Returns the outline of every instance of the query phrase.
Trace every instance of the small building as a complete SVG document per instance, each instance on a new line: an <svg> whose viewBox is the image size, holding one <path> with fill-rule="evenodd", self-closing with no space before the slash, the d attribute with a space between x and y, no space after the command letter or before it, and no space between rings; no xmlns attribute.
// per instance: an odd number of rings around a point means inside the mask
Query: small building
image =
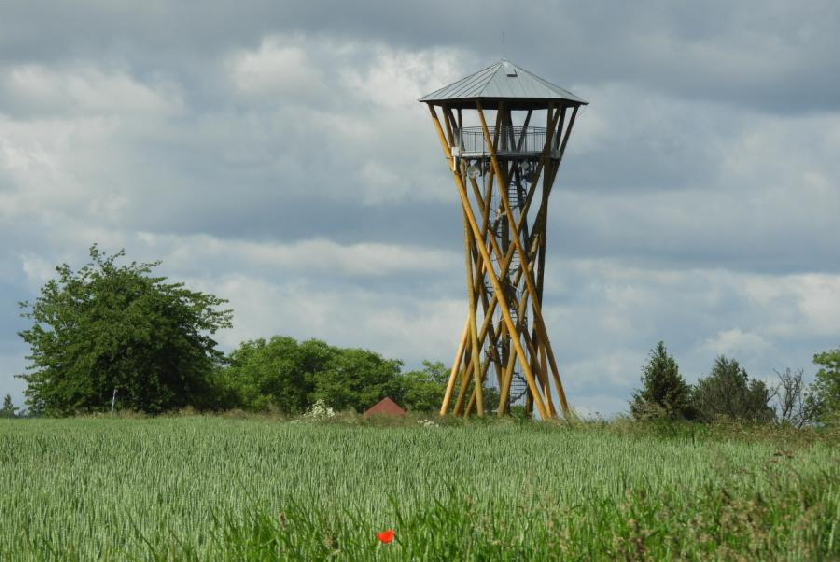
<svg viewBox="0 0 840 562"><path fill-rule="evenodd" d="M405 417L406 413L404 409L399 406L389 397L385 397L380 402L364 411L363 417L380 416Z"/></svg>

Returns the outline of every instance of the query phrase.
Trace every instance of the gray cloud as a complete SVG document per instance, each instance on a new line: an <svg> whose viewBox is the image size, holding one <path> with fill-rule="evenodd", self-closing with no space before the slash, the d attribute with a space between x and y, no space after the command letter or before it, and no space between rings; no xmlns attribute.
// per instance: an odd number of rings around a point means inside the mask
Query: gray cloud
<svg viewBox="0 0 840 562"><path fill-rule="evenodd" d="M468 67L499 55L505 33L505 54L540 73L595 84L618 82L642 84L682 97L728 102L782 112L837 108L840 91L837 26L840 21L840 8L830 0L790 2L784 0L679 4L657 0L631 3L536 2L523 6L475 2L402 4L371 0L347 4L305 1L241 3L221 0L199 6L149 2L141 8L103 2L53 2L42 0L7 6L0 29L0 50L6 60L57 60L97 58L134 66L145 75L175 65L182 69L193 68L197 79L206 61L240 47L255 47L264 36L279 32L324 37L340 42L374 41L412 51L440 44L471 52Z"/></svg>
<svg viewBox="0 0 840 562"><path fill-rule="evenodd" d="M82 264L88 244L99 240L109 251L126 247L132 260L164 260L164 273L232 300L237 326L220 337L228 350L242 339L281 333L373 348L416 365L423 357L449 361L463 322L462 228L457 199L426 111L415 98L496 59L504 29L506 54L518 63L568 87L591 102L577 123L552 199L549 230L550 272L545 310L573 404L607 413L622 409L649 348L664 338L692 379L707 370L716 353L731 353L763 377L774 367L806 367L812 353L838 344L832 320L840 310L840 245L836 225L840 210L840 74L837 60L840 12L833 3L749 3L694 6L659 2L512 6L460 3L443 9L376 2L344 4L215 2L199 10L153 2L138 11L110 2L30 3L7 5L0 26L0 237L0 391L22 392L22 383L9 377L23 368L26 350L14 334L24 326L13 303L33 297L58 263Z"/></svg>

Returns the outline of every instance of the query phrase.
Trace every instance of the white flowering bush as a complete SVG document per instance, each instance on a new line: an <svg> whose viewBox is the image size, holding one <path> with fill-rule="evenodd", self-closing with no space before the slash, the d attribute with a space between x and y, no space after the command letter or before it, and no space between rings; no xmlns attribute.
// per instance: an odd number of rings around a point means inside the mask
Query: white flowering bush
<svg viewBox="0 0 840 562"><path fill-rule="evenodd" d="M333 408L328 406L322 399L315 402L303 416L304 419L312 421L316 421L328 419L334 417L336 414Z"/></svg>

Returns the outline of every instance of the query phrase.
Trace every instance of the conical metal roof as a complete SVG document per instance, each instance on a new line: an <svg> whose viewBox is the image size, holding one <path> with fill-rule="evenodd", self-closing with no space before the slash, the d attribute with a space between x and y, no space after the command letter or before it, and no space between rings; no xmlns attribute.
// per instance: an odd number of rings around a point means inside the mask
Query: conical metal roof
<svg viewBox="0 0 840 562"><path fill-rule="evenodd" d="M476 100L482 100L482 106L488 109L496 109L500 100L505 100L505 106L511 109L535 109L546 106L551 102L572 106L585 105L589 103L561 87L551 83L509 61L503 59L495 64L444 87L423 97L419 101L435 105L446 105L456 108L474 108Z"/></svg>

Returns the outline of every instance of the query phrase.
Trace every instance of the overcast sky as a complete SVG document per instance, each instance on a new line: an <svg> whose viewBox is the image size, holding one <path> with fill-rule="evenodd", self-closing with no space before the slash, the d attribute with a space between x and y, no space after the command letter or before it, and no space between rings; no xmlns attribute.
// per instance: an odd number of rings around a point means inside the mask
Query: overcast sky
<svg viewBox="0 0 840 562"><path fill-rule="evenodd" d="M734 357L754 376L767 378L787 366L813 374L811 355L840 345L840 4L834 0L710 2L395 2L241 1L169 2L0 0L0 392L22 402L27 349L15 333L25 327L15 303L35 297L58 263L82 266L91 242L139 261L163 259L162 273L191 287L227 298L235 311L235 327L218 338L227 351L244 339L285 335L373 349L414 367L423 359L451 362L466 313L461 216L458 201L428 113L416 98L498 60L501 55L590 101L578 120L552 194L548 228L548 270L544 312L570 404L586 412L616 413L625 410L647 354L662 338L690 382L706 374L718 353Z"/></svg>

